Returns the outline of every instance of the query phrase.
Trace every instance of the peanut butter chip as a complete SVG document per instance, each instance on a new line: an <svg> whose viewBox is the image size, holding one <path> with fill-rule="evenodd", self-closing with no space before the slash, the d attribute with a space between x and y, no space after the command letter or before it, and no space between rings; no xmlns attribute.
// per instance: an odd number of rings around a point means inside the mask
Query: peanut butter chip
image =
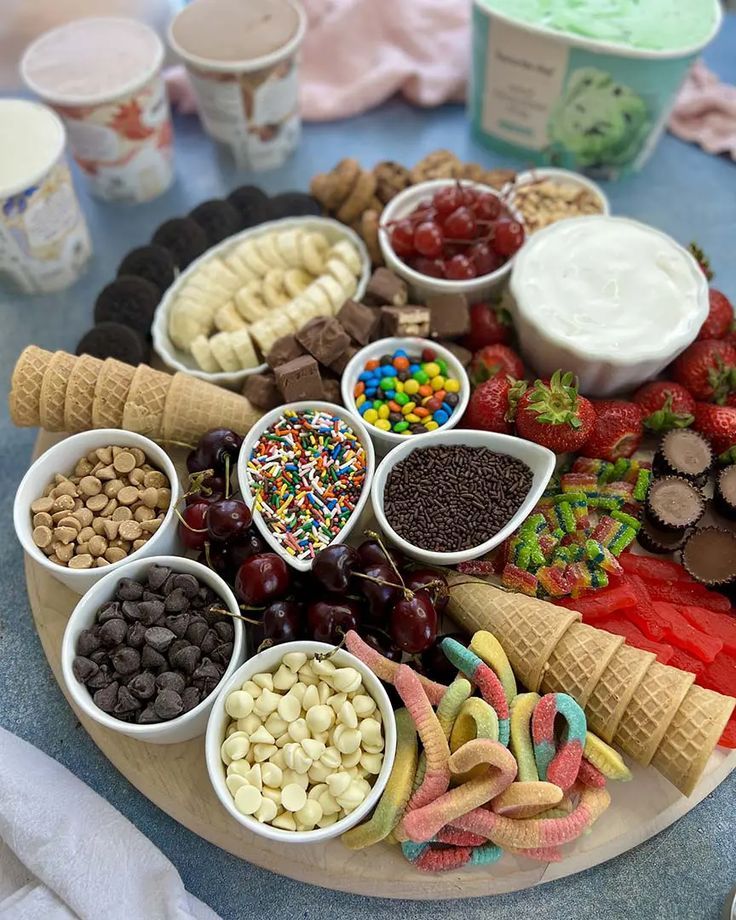
<svg viewBox="0 0 736 920"><path fill-rule="evenodd" d="M104 518L98 517L93 520L92 525L93 530L95 534L100 534L104 533Z"/></svg>
<svg viewBox="0 0 736 920"><path fill-rule="evenodd" d="M143 470L137 468L128 473L128 479L130 483L137 486L141 486L145 475Z"/></svg>
<svg viewBox="0 0 736 920"><path fill-rule="evenodd" d="M57 526L53 533L55 540L63 544L67 544L76 539L78 532L75 528L67 527Z"/></svg>
<svg viewBox="0 0 736 920"><path fill-rule="evenodd" d="M51 527L53 523L51 515L46 512L38 512L33 517L33 526L36 527L42 526ZM140 518L141 521L144 518Z"/></svg>
<svg viewBox="0 0 736 920"><path fill-rule="evenodd" d="M98 470L96 474L98 479L105 481L110 481L116 479L116 472L113 465L105 466Z"/></svg>
<svg viewBox="0 0 736 920"><path fill-rule="evenodd" d="M146 456L142 449L135 447L129 449L134 458L136 466L142 466L146 461Z"/></svg>
<svg viewBox="0 0 736 920"><path fill-rule="evenodd" d="M134 509L134 519L139 522L149 521L155 518L155 512L153 508L147 507L144 505L140 505Z"/></svg>
<svg viewBox="0 0 736 920"><path fill-rule="evenodd" d="M162 522L162 519L154 519L150 520L141 522L141 528L143 532L151 534L157 531L160 526Z"/></svg>
<svg viewBox="0 0 736 920"><path fill-rule="evenodd" d="M117 496L117 494L125 485L122 480L116 478L105 483L103 490L106 495L111 498Z"/></svg>
<svg viewBox="0 0 736 920"><path fill-rule="evenodd" d="M136 466L136 460L133 454L126 450L122 450L113 458L113 466L116 471L123 474L130 473Z"/></svg>
<svg viewBox="0 0 736 920"><path fill-rule="evenodd" d="M55 551L58 560L62 563L68 563L74 554L74 545L70 543L66 545L57 545Z"/></svg>
<svg viewBox="0 0 736 920"><path fill-rule="evenodd" d="M54 490L54 493L56 497L63 495L69 495L76 498L77 493L77 489L74 483L68 480L64 480L57 485Z"/></svg>
<svg viewBox="0 0 736 920"><path fill-rule="evenodd" d="M77 534L82 526L80 521L72 515L68 515L59 520L59 526L73 528Z"/></svg>
<svg viewBox="0 0 736 920"><path fill-rule="evenodd" d="M159 471L154 470L145 473L143 484L146 489L153 487L157 489L167 487L168 485L168 480L166 476Z"/></svg>
<svg viewBox="0 0 736 920"><path fill-rule="evenodd" d="M80 493L88 497L98 495L102 490L102 484L98 478L92 475L83 477L80 481L79 486Z"/></svg>
<svg viewBox="0 0 736 920"><path fill-rule="evenodd" d="M152 486L151 486L144 489L140 496L143 503L146 507L152 509L156 507L159 499L159 492L160 490Z"/></svg>
<svg viewBox="0 0 736 920"><path fill-rule="evenodd" d="M39 513L41 512L46 513L51 512L54 502L50 497L43 497L35 500L31 505L31 511L35 513Z"/></svg>
<svg viewBox="0 0 736 920"><path fill-rule="evenodd" d="M68 567L76 569L86 569L92 567L93 563L93 557L88 553L82 553L84 554L77 555L71 558L68 563Z"/></svg>
<svg viewBox="0 0 736 920"><path fill-rule="evenodd" d="M93 468L93 464L85 458L81 458L78 462L75 467L74 472L77 477L82 477L89 474Z"/></svg>
<svg viewBox="0 0 736 920"><path fill-rule="evenodd" d="M74 499L69 495L64 494L57 497L53 500L52 508L54 512L67 511L72 511L74 508Z"/></svg>
<svg viewBox="0 0 736 920"><path fill-rule="evenodd" d="M115 563L120 561L126 557L126 552L120 547L111 546L105 551L104 557L110 564Z"/></svg>
<svg viewBox="0 0 736 920"><path fill-rule="evenodd" d="M111 517L114 512L119 506L117 499L111 498L108 502L106 506L102 510L100 514L101 518L106 518Z"/></svg>
<svg viewBox="0 0 736 920"><path fill-rule="evenodd" d="M157 503L156 502L157 507L164 510L168 509L171 502L171 490L168 488L163 488L158 490Z"/></svg>
<svg viewBox="0 0 736 920"><path fill-rule="evenodd" d="M106 566L110 564L104 557L99 557L95 559L95 567L101 568Z"/></svg>
<svg viewBox="0 0 736 920"><path fill-rule="evenodd" d="M142 538L134 541L132 547L133 551L136 551L144 546L147 541Z"/></svg>
<svg viewBox="0 0 736 920"><path fill-rule="evenodd" d="M73 514L81 523L82 527L86 527L90 525L94 517L93 512L86 507L82 507L74 512Z"/></svg>
<svg viewBox="0 0 736 920"><path fill-rule="evenodd" d="M88 542L88 549L90 554L94 557L102 556L108 548L108 543L104 536L100 535L96 535Z"/></svg>
<svg viewBox="0 0 736 920"><path fill-rule="evenodd" d="M139 491L137 487L133 486L125 486L117 493L117 499L121 505L132 505L139 499Z"/></svg>
<svg viewBox="0 0 736 920"><path fill-rule="evenodd" d="M139 522L132 520L120 522L118 533L122 539L134 541L141 537L142 530Z"/></svg>
<svg viewBox="0 0 736 920"><path fill-rule="evenodd" d="M122 506L124 507L119 507L113 512L112 519L114 521L120 522L132 519L132 512L130 508Z"/></svg>
<svg viewBox="0 0 736 920"><path fill-rule="evenodd" d="M95 531L93 526L86 526L78 533L77 539L78 543L84 543L88 542L91 538L95 536Z"/></svg>
<svg viewBox="0 0 736 920"><path fill-rule="evenodd" d="M113 461L113 447L101 447L96 450L96 460L108 465Z"/></svg>
<svg viewBox="0 0 736 920"><path fill-rule="evenodd" d="M119 522L111 519L106 519L104 522L104 533L107 540L112 540L117 537L119 528Z"/></svg>
<svg viewBox="0 0 736 920"><path fill-rule="evenodd" d="M44 548L50 546L53 539L53 535L50 527L42 525L34 528L32 536L34 543L40 548Z"/></svg>
<svg viewBox="0 0 736 920"><path fill-rule="evenodd" d="M94 512L99 512L108 504L108 497L101 493L99 494L95 494L88 498L86 502L86 505L88 509Z"/></svg>

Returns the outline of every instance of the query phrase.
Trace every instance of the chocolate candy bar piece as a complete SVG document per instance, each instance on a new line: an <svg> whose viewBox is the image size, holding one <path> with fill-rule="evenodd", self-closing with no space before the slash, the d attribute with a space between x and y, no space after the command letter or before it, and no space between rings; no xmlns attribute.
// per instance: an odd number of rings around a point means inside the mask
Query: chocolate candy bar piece
<svg viewBox="0 0 736 920"><path fill-rule="evenodd" d="M286 335L276 340L266 357L266 361L272 369L303 355L306 353L305 349L301 346L294 335Z"/></svg>
<svg viewBox="0 0 736 920"><path fill-rule="evenodd" d="M365 304L372 306L380 306L385 305L402 306L406 304L408 299L408 293L406 283L389 269L381 267L375 270L369 280L363 300Z"/></svg>
<svg viewBox="0 0 736 920"><path fill-rule="evenodd" d="M296 338L300 345L320 363L328 366L341 357L348 349L350 345L350 338L336 318L317 317L311 320L296 333Z"/></svg>
<svg viewBox="0 0 736 920"><path fill-rule="evenodd" d="M380 315L376 310L349 299L343 305L337 315L338 320L350 337L361 345L366 345L374 339L378 333L380 325Z"/></svg>
<svg viewBox="0 0 736 920"><path fill-rule="evenodd" d="M350 345L347 350L335 361L329 365L329 369L338 375L342 375L347 365L354 355L357 353L358 349Z"/></svg>
<svg viewBox="0 0 736 920"><path fill-rule="evenodd" d="M243 395L257 408L267 412L282 403L282 396L276 384L276 380L274 374L253 374L246 378L242 391Z"/></svg>
<svg viewBox="0 0 736 920"><path fill-rule="evenodd" d="M289 402L310 399L324 399L324 390L317 362L314 358L308 355L303 355L276 368L275 371L276 383L285 401Z"/></svg>
<svg viewBox="0 0 736 920"><path fill-rule="evenodd" d="M445 341L443 340L439 342L456 357L463 367L467 368L472 360L472 352L468 349L457 343L452 341Z"/></svg>
<svg viewBox="0 0 736 920"><path fill-rule="evenodd" d="M385 306L380 309L381 319L381 331L384 336L420 336L425 337L429 334L430 324L430 312L426 307L413 305L405 306Z"/></svg>
<svg viewBox="0 0 736 920"><path fill-rule="evenodd" d="M325 399L330 402L334 403L338 405L342 405L341 387L339 380L331 377L323 380L323 384L325 393Z"/></svg>
<svg viewBox="0 0 736 920"><path fill-rule="evenodd" d="M465 295L448 293L433 295L427 298L426 305L430 312L430 333L433 338L457 338L468 332L470 327L469 308Z"/></svg>

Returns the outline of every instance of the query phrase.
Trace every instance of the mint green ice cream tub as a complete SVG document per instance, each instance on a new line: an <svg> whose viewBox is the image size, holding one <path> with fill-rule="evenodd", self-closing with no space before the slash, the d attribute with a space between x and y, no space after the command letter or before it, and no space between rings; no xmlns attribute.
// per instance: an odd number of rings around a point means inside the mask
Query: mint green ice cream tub
<svg viewBox="0 0 736 920"><path fill-rule="evenodd" d="M641 167L653 150L665 126L679 88L693 60L717 33L722 17L719 0L473 0L472 68L469 107L474 135L486 146L522 158L526 163L561 166L602 178L613 178Z"/></svg>

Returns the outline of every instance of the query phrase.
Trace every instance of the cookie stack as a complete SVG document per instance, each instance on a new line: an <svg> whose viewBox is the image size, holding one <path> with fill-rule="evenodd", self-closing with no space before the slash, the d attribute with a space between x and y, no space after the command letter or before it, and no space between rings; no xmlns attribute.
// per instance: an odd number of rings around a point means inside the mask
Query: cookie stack
<svg viewBox="0 0 736 920"><path fill-rule="evenodd" d="M165 443L194 444L205 431L215 427L226 427L245 433L261 415L247 399L182 373L171 376L143 364L133 367L111 358L102 361L89 355L77 357L61 352L52 353L31 345L21 354L13 372L9 401L11 418L16 425L23 427L41 426L47 430L75 432L96 428L123 428Z"/></svg>

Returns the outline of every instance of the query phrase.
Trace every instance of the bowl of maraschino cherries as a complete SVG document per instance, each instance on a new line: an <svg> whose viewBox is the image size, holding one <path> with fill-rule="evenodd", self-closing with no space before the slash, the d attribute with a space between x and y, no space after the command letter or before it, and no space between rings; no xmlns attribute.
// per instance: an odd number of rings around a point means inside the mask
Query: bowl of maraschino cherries
<svg viewBox="0 0 736 920"><path fill-rule="evenodd" d="M514 257L524 243L525 233L522 219L500 192L486 185L464 181L443 179L425 182L410 187L392 199L383 211L379 239L386 265L406 281L415 297L449 293L461 293L475 300L481 300L501 289L510 274Z"/></svg>

